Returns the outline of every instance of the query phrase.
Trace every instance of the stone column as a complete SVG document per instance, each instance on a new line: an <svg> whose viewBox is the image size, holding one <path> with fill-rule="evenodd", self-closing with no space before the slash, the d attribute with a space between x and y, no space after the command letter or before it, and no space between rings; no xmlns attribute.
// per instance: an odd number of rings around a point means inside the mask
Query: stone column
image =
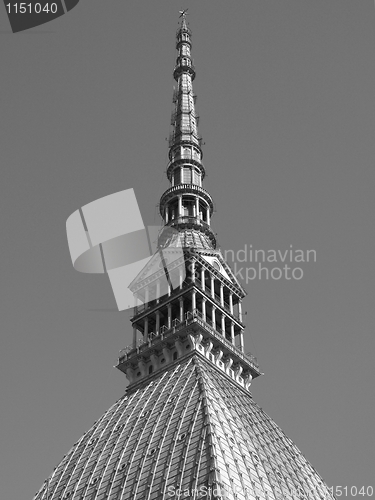
<svg viewBox="0 0 375 500"><path fill-rule="evenodd" d="M194 313L196 309L196 291L194 290L192 290L192 312Z"/></svg>
<svg viewBox="0 0 375 500"><path fill-rule="evenodd" d="M146 342L148 338L148 317L145 317L144 322L144 331L143 338L144 342Z"/></svg>
<svg viewBox="0 0 375 500"><path fill-rule="evenodd" d="M212 308L212 325L214 330L216 330L216 316L215 314L216 308L214 305Z"/></svg>
<svg viewBox="0 0 375 500"><path fill-rule="evenodd" d="M158 335L159 335L160 325L160 312L158 311L156 311L156 321L155 334Z"/></svg>
<svg viewBox="0 0 375 500"><path fill-rule="evenodd" d="M172 306L170 302L167 307L168 309L168 329L170 329L172 325Z"/></svg>
<svg viewBox="0 0 375 500"><path fill-rule="evenodd" d="M223 308L224 306L224 295L223 291L224 287L223 283L220 283L220 303Z"/></svg>
<svg viewBox="0 0 375 500"><path fill-rule="evenodd" d="M137 329L134 323L133 328L133 348L134 348L138 347L136 346L137 338Z"/></svg>
<svg viewBox="0 0 375 500"><path fill-rule="evenodd" d="M178 195L178 217L182 217L182 195Z"/></svg>
<svg viewBox="0 0 375 500"><path fill-rule="evenodd" d="M240 343L239 348L243 353L244 351L244 345L243 330L240 331L239 339Z"/></svg>
<svg viewBox="0 0 375 500"><path fill-rule="evenodd" d="M215 297L214 284L214 278L213 274L210 275L211 283L211 297L213 298Z"/></svg>
<svg viewBox="0 0 375 500"><path fill-rule="evenodd" d="M149 301L149 287L148 284L145 288L145 304L146 306Z"/></svg>
<svg viewBox="0 0 375 500"><path fill-rule="evenodd" d="M230 312L233 316L233 294L230 290L229 297L229 306Z"/></svg>
<svg viewBox="0 0 375 500"><path fill-rule="evenodd" d="M195 201L195 205L196 217L198 220L199 216L199 198L197 197Z"/></svg>
<svg viewBox="0 0 375 500"><path fill-rule="evenodd" d="M179 299L180 311L180 321L182 322L184 319L184 300L181 296Z"/></svg>
<svg viewBox="0 0 375 500"><path fill-rule="evenodd" d="M206 213L206 218L207 224L210 224L210 210L209 206L207 206Z"/></svg>
<svg viewBox="0 0 375 500"><path fill-rule="evenodd" d="M231 341L234 346L235 344L235 339L234 328L234 324L232 320L231 322L230 328L231 336Z"/></svg>
<svg viewBox="0 0 375 500"><path fill-rule="evenodd" d="M169 220L169 209L168 204L165 209L165 223L168 224Z"/></svg>
<svg viewBox="0 0 375 500"><path fill-rule="evenodd" d="M242 305L240 301L238 303L238 308L239 320L242 324Z"/></svg>
<svg viewBox="0 0 375 500"><path fill-rule="evenodd" d="M225 337L225 316L223 313L221 316L221 327L223 336Z"/></svg>
<svg viewBox="0 0 375 500"><path fill-rule="evenodd" d="M202 286L202 290L205 291L205 269L203 266L201 269L201 278Z"/></svg>
<svg viewBox="0 0 375 500"><path fill-rule="evenodd" d="M203 297L202 300L202 316L204 321L206 321L206 298Z"/></svg>

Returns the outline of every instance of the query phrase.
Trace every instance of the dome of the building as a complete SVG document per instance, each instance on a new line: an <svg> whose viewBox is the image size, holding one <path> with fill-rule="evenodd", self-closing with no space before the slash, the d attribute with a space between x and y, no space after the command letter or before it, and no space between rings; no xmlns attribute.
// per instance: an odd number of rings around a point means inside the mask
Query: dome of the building
<svg viewBox="0 0 375 500"><path fill-rule="evenodd" d="M146 500L165 500L173 498L261 499L265 500L290 499L326 499L332 497L322 479L294 444L265 412L255 403L250 394L233 381L226 373L211 364L198 353L191 352L147 380L136 385L111 407L73 447L63 459L39 493L35 496L35 500Z"/></svg>

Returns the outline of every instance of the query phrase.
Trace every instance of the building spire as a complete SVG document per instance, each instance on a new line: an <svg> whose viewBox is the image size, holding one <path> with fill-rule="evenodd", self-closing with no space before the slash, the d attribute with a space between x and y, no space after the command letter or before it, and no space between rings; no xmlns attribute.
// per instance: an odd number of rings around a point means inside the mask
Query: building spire
<svg viewBox="0 0 375 500"><path fill-rule="evenodd" d="M210 222L213 211L213 202L211 196L202 186L205 175L205 169L202 163L203 154L201 147L202 141L198 131L198 124L199 118L195 109L196 96L193 91L192 83L196 75L195 69L191 55L191 31L186 24L186 9L180 12L181 22L176 34L176 42L177 56L173 75L176 82L173 97L173 101L175 105L171 121L173 129L169 140L169 164L167 170L167 176L172 186L162 196L160 202L160 212L166 226L171 227L179 232L179 246L215 249L216 241L210 226ZM163 231L164 237L160 238L159 243L173 246L167 231ZM175 238L177 231L173 231Z"/></svg>

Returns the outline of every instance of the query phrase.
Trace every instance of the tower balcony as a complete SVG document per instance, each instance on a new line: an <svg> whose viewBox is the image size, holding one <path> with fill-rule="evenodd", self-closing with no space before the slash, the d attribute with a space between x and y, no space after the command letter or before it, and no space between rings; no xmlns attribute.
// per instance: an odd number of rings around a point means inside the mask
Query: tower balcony
<svg viewBox="0 0 375 500"><path fill-rule="evenodd" d="M180 62L182 63L176 65L173 74L174 78L177 82L182 73L187 73L190 75L192 82L195 78L196 74L194 65L192 63L184 62Z"/></svg>
<svg viewBox="0 0 375 500"><path fill-rule="evenodd" d="M180 184L173 186L166 190L161 197L160 202L159 208L162 218L164 213L166 203L175 198L179 195L187 194L192 195L192 194L198 196L207 202L210 208L210 213L212 216L214 206L213 205L213 201L211 196L206 190L199 186L195 184Z"/></svg>
<svg viewBox="0 0 375 500"><path fill-rule="evenodd" d="M169 227L172 226L178 226L183 229L187 228L202 229L209 231L212 231L210 225L198 217L190 216L180 216L182 217L177 217L169 221L165 226Z"/></svg>
<svg viewBox="0 0 375 500"><path fill-rule="evenodd" d="M203 140L201 136L194 132L189 129L185 131L180 130L178 131L175 130L169 135L168 144L170 148L175 148L173 147L183 145L185 144L189 145L198 146L201 150Z"/></svg>
<svg viewBox="0 0 375 500"><path fill-rule="evenodd" d="M158 351L177 342L187 334L193 335L196 339L200 339L195 347L190 345L195 350L202 353L207 350L207 357L215 364L225 370L225 364L223 360L228 357L232 358L234 364L242 365L243 372L248 371L251 373L251 378L256 378L262 374L260 370L257 358L250 352L245 354L242 350L229 341L207 321L206 321L198 310L194 310L185 314L183 320L174 319L170 327L164 326L157 331L149 333L149 339L141 339L135 344L130 345L120 351L116 367L125 373L132 364L137 363L139 359L146 360L153 354L157 354ZM182 356L184 354L178 354L173 358L172 362ZM233 370L231 370L231 377L237 378ZM215 353L221 352L221 356L216 359ZM186 345L186 354L188 349ZM142 378L141 374L138 375Z"/></svg>
<svg viewBox="0 0 375 500"><path fill-rule="evenodd" d="M192 145L201 147L203 141L202 137L197 135L197 133L193 131L189 128L185 130L173 131L170 135L168 141L169 148L172 148L176 146L187 144L187 145L191 144Z"/></svg>

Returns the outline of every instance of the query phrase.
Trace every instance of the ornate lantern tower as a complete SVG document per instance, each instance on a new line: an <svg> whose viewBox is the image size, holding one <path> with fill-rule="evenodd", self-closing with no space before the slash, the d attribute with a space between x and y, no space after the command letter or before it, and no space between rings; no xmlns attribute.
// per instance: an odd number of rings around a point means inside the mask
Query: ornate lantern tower
<svg viewBox="0 0 375 500"><path fill-rule="evenodd" d="M174 75L177 84L174 94L173 132L170 138L167 174L170 186L161 197L159 209L165 224L159 236L157 253L130 286L137 301L132 320L133 344L120 353L117 368L128 376L129 384L126 393L74 445L36 495L35 500L161 500L185 498L196 500L200 498L223 500L332 499L329 489L318 474L294 444L273 421L253 400L249 390L251 381L261 374L256 358L244 352L241 301L246 294L216 246L215 236L210 226L213 207L212 196L202 187L205 175L192 83L196 75L191 56L191 35L184 13L177 34L177 57Z"/></svg>

